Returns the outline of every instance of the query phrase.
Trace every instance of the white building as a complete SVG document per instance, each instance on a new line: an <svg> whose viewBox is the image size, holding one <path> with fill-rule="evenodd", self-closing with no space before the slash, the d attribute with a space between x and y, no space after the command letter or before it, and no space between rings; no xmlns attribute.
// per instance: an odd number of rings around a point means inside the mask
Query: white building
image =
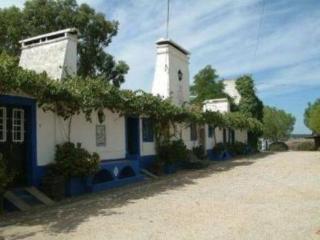
<svg viewBox="0 0 320 240"><path fill-rule="evenodd" d="M84 148L91 152L97 152L101 159L101 169L94 181L92 191L99 190L135 181L141 180L140 169L149 166L155 158L155 144L153 135L148 131L151 126L149 120L141 117L124 117L105 109L104 112L106 117L103 123L98 122L97 114L93 114L92 122L87 122L84 115L80 114L73 118L70 138L72 142L81 143ZM68 123L54 113L50 112L45 112L37 106L36 100L28 96L16 94L0 95L0 151L10 157L10 163L22 176L22 184L38 186L47 169L48 164L54 161L55 146L68 141ZM77 32L74 28L60 31L34 37L21 41L22 49L20 64L23 68L34 70L38 72L46 71L48 76L59 81L68 75L76 74L77 65ZM157 52L156 67L152 93L167 98L171 98L173 103L180 106L189 101L189 52L171 40L160 39L156 44ZM202 144L209 153L216 143L224 141L223 129L216 129L216 142L213 139L209 125L201 129L195 129L191 127L181 127L180 135L189 148ZM210 100L205 104L206 110L215 111L230 111L228 102L220 100ZM246 142L246 134L240 131L235 131L236 140Z"/></svg>

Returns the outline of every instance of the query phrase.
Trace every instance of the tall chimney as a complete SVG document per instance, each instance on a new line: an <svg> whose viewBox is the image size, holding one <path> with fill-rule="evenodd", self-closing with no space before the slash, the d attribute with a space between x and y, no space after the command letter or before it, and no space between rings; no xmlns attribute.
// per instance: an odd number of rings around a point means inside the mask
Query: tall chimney
<svg viewBox="0 0 320 240"><path fill-rule="evenodd" d="M64 78L69 75L76 75L77 69L77 35L78 31L74 28L71 28L37 36L20 41L22 48L21 56L19 65L25 69L33 70L39 73L45 71L49 77L56 80L60 80Z"/></svg>

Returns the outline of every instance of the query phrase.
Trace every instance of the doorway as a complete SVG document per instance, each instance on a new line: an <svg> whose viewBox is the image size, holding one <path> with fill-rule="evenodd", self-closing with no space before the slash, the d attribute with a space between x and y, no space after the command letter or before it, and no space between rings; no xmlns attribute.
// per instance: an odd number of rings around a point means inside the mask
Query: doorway
<svg viewBox="0 0 320 240"><path fill-rule="evenodd" d="M138 117L127 117L126 120L126 157L131 160L136 159L139 157L140 153L140 135L139 130L140 132L139 123L140 122Z"/></svg>
<svg viewBox="0 0 320 240"><path fill-rule="evenodd" d="M28 126L28 113L27 108L19 106L8 105L0 106L0 152L3 156L9 172L13 173L14 177L12 184L13 187L17 187L24 186L28 184L27 172L27 132L29 131Z"/></svg>
<svg viewBox="0 0 320 240"><path fill-rule="evenodd" d="M37 174L37 152L36 121L36 101L30 98L4 95L0 95L0 153L4 156L5 162L9 170L13 172L15 177L13 182L11 183L10 187L21 187L33 185L37 185L38 181Z"/></svg>

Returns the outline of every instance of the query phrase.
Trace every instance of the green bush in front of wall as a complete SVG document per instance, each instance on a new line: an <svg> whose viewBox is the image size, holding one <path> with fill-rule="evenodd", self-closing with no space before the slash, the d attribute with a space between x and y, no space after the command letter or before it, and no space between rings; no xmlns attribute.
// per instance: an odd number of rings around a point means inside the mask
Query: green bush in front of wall
<svg viewBox="0 0 320 240"><path fill-rule="evenodd" d="M67 178L78 177L84 177L94 175L99 169L99 165L100 159L98 154L94 153L90 154L88 151L81 147L81 143L76 145L70 142L67 142L56 146L55 159L55 168L57 172L61 174Z"/></svg>
<svg viewBox="0 0 320 240"><path fill-rule="evenodd" d="M7 170L7 165L5 160L3 156L4 155L0 153L0 194L4 193L7 187L13 179L14 178L14 174L9 172L8 168Z"/></svg>
<svg viewBox="0 0 320 240"><path fill-rule="evenodd" d="M3 211L3 195L11 181L13 180L14 176L14 174L9 172L4 158L2 153L0 153L0 215Z"/></svg>
<svg viewBox="0 0 320 240"><path fill-rule="evenodd" d="M203 160L207 158L207 155L205 154L205 150L203 146L201 145L197 146L192 148L193 155L194 154L198 159Z"/></svg>
<svg viewBox="0 0 320 240"><path fill-rule="evenodd" d="M219 155L225 151L227 151L231 154L235 156L240 156L244 154L245 154L247 146L245 143L240 142L236 142L234 143L218 143L213 147L213 151Z"/></svg>
<svg viewBox="0 0 320 240"><path fill-rule="evenodd" d="M183 141L184 140L178 139L180 140L169 140L161 142L157 147L157 154L158 152L157 159L158 161L163 163L164 164L174 164L184 160L188 157L188 151L186 146Z"/></svg>
<svg viewBox="0 0 320 240"><path fill-rule="evenodd" d="M275 143L271 143L269 146L269 151L276 151L274 152L283 151L288 151L289 149L288 145L286 143L282 142L273 142Z"/></svg>

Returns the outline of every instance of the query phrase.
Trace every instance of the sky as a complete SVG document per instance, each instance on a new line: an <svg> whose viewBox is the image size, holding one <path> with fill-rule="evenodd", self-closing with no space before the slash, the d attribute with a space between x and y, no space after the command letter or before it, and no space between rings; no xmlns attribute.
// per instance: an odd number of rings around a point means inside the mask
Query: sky
<svg viewBox="0 0 320 240"><path fill-rule="evenodd" d="M320 97L320 0L171 0L170 11L169 37L191 52L190 61L190 84L194 75L201 69L209 64L216 69L220 77L226 79L234 79L244 74L251 74L255 81L258 96L263 100L264 104L282 109L293 114L296 118L294 133L309 133L303 122L303 116L304 110L308 103ZM114 55L116 59L126 61L130 68L123 88L140 89L150 92L154 74L155 58L155 43L160 37L165 37L167 0L78 0L79 3L87 3L98 11L104 13L107 19L120 21L119 31L106 51ZM15 5L22 7L25 0L0 0L0 8Z"/></svg>

